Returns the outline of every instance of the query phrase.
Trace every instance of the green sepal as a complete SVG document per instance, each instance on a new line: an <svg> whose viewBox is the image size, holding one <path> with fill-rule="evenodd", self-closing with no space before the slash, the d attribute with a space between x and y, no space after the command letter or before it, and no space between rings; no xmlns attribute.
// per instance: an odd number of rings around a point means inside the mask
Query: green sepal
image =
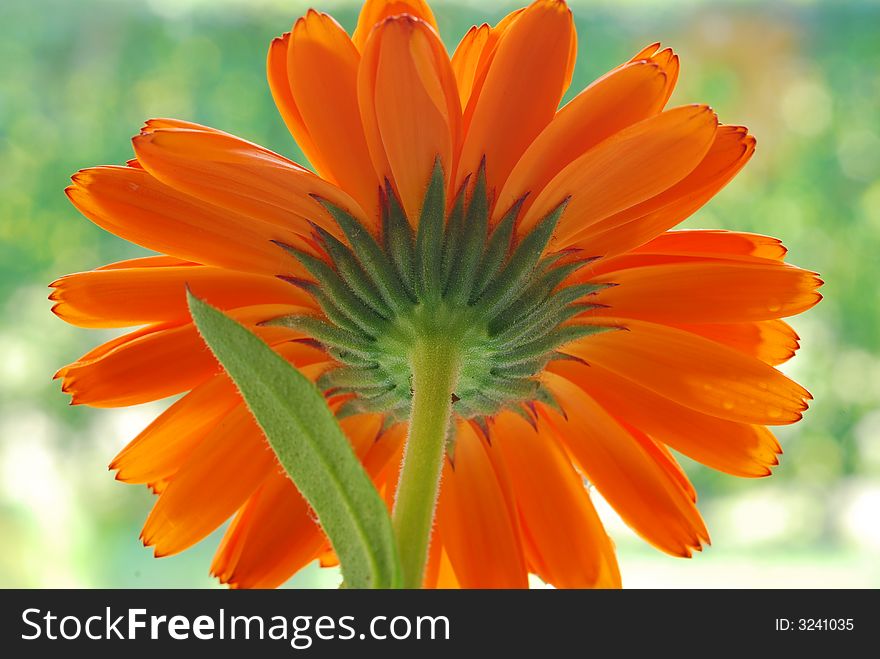
<svg viewBox="0 0 880 659"><path fill-rule="evenodd" d="M465 211L465 199L470 179L468 175L462 184L456 196L448 220L443 245L442 278L444 295L448 295L448 290L451 283L454 267L459 258L461 247L464 242L466 234Z"/></svg>
<svg viewBox="0 0 880 659"><path fill-rule="evenodd" d="M362 400L366 401L380 396L395 389L396 385L390 383L382 386L370 387L340 387L328 390L328 395L333 395L354 394L358 400Z"/></svg>
<svg viewBox="0 0 880 659"><path fill-rule="evenodd" d="M341 277L350 287L356 296L376 314L385 319L392 317L393 313L359 263L357 258L349 248L334 236L315 224L314 228L329 256L333 261Z"/></svg>
<svg viewBox="0 0 880 659"><path fill-rule="evenodd" d="M510 401L529 398L532 396L538 385L537 381L526 378L483 378L478 384L482 393L488 397L500 401Z"/></svg>
<svg viewBox="0 0 880 659"><path fill-rule="evenodd" d="M497 412L500 404L507 401L497 400L476 389L470 389L462 392L462 399L457 402L453 405L453 409L461 416L465 418L469 418L479 416L488 416Z"/></svg>
<svg viewBox="0 0 880 659"><path fill-rule="evenodd" d="M415 299L415 291L416 270L413 232L403 208L390 182L386 179L382 205L383 239L385 251L390 257L401 281L408 294Z"/></svg>
<svg viewBox="0 0 880 659"><path fill-rule="evenodd" d="M332 298L323 291L318 283L284 275L277 275L278 278L309 293L318 304L329 320L334 324L346 330L359 334L362 332L362 328L356 323L336 305Z"/></svg>
<svg viewBox="0 0 880 659"><path fill-rule="evenodd" d="M513 364L507 364L502 361L490 370L491 374L500 378L520 378L534 376L542 370L550 360L550 354L542 354L530 360Z"/></svg>
<svg viewBox="0 0 880 659"><path fill-rule="evenodd" d="M542 276L547 273L556 266L558 262L571 254L567 251L561 251L546 255L542 258L540 260L536 267L535 272L536 276ZM581 261L573 261L570 263L579 263L582 265L591 262L593 259Z"/></svg>
<svg viewBox="0 0 880 659"><path fill-rule="evenodd" d="M466 401L462 400L458 400L453 404L452 409L455 414L464 419L478 418L479 414L469 407Z"/></svg>
<svg viewBox="0 0 880 659"><path fill-rule="evenodd" d="M584 365L589 365L586 361L580 357L556 350L550 353L548 363L552 361L572 361Z"/></svg>
<svg viewBox="0 0 880 659"><path fill-rule="evenodd" d="M522 294L491 320L488 327L490 336L497 334L509 327L541 305L566 278L582 266L582 262L572 262L548 269L525 288Z"/></svg>
<svg viewBox="0 0 880 659"><path fill-rule="evenodd" d="M343 419L349 416L366 413L383 413L408 409L411 404L410 397L402 395L397 386L377 396L367 398L359 396L345 401L336 412L337 419Z"/></svg>
<svg viewBox="0 0 880 659"><path fill-rule="evenodd" d="M559 403L553 394L542 384L536 391L534 395L534 400L543 404L560 414L563 418L567 419L567 414L564 409Z"/></svg>
<svg viewBox="0 0 880 659"><path fill-rule="evenodd" d="M506 353L505 358L506 363L512 365L528 361L542 354L550 352L563 345L583 337L618 328L608 326L580 324L564 326L556 328L548 334L534 341L521 345Z"/></svg>
<svg viewBox="0 0 880 659"><path fill-rule="evenodd" d="M530 274L539 261L568 202L567 198L544 217L532 231L526 235L515 249L499 276L492 281L478 302L482 311L487 317L492 318L521 292Z"/></svg>
<svg viewBox="0 0 880 659"><path fill-rule="evenodd" d="M424 199L416 237L416 267L418 275L416 282L416 292L419 297L426 296L430 299L439 299L442 289L442 249L438 248L442 245L444 231L446 207L445 180L441 159L437 157L435 161L432 173Z"/></svg>
<svg viewBox="0 0 880 659"><path fill-rule="evenodd" d="M537 430L537 424L536 420L521 404L515 404L508 407L511 412L515 413L524 419L533 429Z"/></svg>
<svg viewBox="0 0 880 659"><path fill-rule="evenodd" d="M512 205L495 227L490 236L479 266L470 295L468 299L469 304L474 304L484 293L492 280L501 267L510 248L515 224L526 198L525 194Z"/></svg>
<svg viewBox="0 0 880 659"><path fill-rule="evenodd" d="M611 284L564 284L571 274L590 261L569 250L543 255L568 201L564 200L515 244L513 236L525 197L518 199L489 233L489 198L483 165L468 196L468 179L459 188L447 218L444 173L438 158L426 187L418 228L414 233L392 185L386 180L382 201L382 240L378 241L349 214L319 199L341 226L349 245L316 226L315 234L335 266L339 281L334 281L325 262L308 254L300 258L317 278L335 283L337 289L299 282L318 299L331 324L295 317L277 323L297 327L324 344L330 355L343 365L324 374L318 384L335 393L355 393L355 398L340 407L342 415L371 411L396 420L406 420L411 398L411 347L426 331L448 334L462 343L463 365L453 399L455 413L465 418L479 418L537 399L538 376L550 360L564 357L555 349L571 340L610 328L592 325L566 325L575 316L595 306L578 302L584 297ZM374 330L352 320L364 314L354 303L367 308L382 325ZM535 420L535 409L531 407L520 410ZM336 308L340 282L343 308Z"/></svg>
<svg viewBox="0 0 880 659"><path fill-rule="evenodd" d="M322 390L339 389L350 389L354 390L367 389L376 389L393 385L393 383L383 369L377 366L370 368L352 368L342 367L329 370L322 374L317 380L317 384Z"/></svg>
<svg viewBox="0 0 880 659"><path fill-rule="evenodd" d="M385 302L396 312L401 312L415 302L406 291L401 280L381 248L370 233L353 217L327 200L315 195L314 198L329 211L346 236L353 250L357 254L362 267L376 285Z"/></svg>
<svg viewBox="0 0 880 659"><path fill-rule="evenodd" d="M462 228L462 238L458 242L458 253L453 256L453 264L446 292L447 297L455 304L467 301L470 297L478 265L486 243L488 228L488 204L485 159L482 159L464 218Z"/></svg>
<svg viewBox="0 0 880 659"><path fill-rule="evenodd" d="M297 259L321 284L321 297L326 301L329 297L333 305L361 329L374 337L384 329L385 321L356 296L345 280L340 277L339 273L319 258L291 246L281 243L276 243Z"/></svg>
<svg viewBox="0 0 880 659"><path fill-rule="evenodd" d="M479 428L485 438L488 443L491 437L488 423L485 417L475 417L471 419Z"/></svg>
<svg viewBox="0 0 880 659"><path fill-rule="evenodd" d="M326 345L341 349L355 354L367 360L375 353L375 344L362 336L311 316L294 314L279 317L262 322L260 326L278 326L298 330Z"/></svg>
<svg viewBox="0 0 880 659"><path fill-rule="evenodd" d="M599 306L582 303L576 304L572 301L583 298L594 286L590 284L582 284L568 287L547 298L526 316L509 325L507 329L492 338L493 343L499 348L508 347L518 342L524 337L532 340L536 339L580 313Z"/></svg>
<svg viewBox="0 0 880 659"><path fill-rule="evenodd" d="M336 361L342 364L356 368L365 369L376 368L380 365L375 361L373 352L368 356L361 353L356 353L328 344L324 344L326 352Z"/></svg>

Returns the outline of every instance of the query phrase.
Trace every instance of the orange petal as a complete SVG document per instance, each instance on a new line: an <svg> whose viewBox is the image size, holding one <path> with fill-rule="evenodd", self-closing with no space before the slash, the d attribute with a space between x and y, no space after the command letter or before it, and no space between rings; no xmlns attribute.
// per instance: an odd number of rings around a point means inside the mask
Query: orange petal
<svg viewBox="0 0 880 659"><path fill-rule="evenodd" d="M567 278L566 283L581 283L608 276L611 273L632 269L673 265L693 265L718 264L732 266L747 266L751 265L777 267L783 265L782 258L777 259L751 255L749 251L773 253L784 252L784 248L774 239L765 239L775 244L762 245L764 236L756 236L753 241L750 234L740 234L732 232L693 232L694 233L716 233L717 237L701 239L703 249L690 251L683 244L678 251L673 243L679 241L662 241L658 238L691 232L676 231L663 234L656 239L635 250L589 263ZM583 249L575 248L570 251L574 258L582 257ZM717 251L711 252L712 247L717 247Z"/></svg>
<svg viewBox="0 0 880 659"><path fill-rule="evenodd" d="M462 587L452 567L448 554L442 544L440 546L441 550L440 557L439 566L437 571L436 582L433 587L437 589L458 589Z"/></svg>
<svg viewBox="0 0 880 659"><path fill-rule="evenodd" d="M310 134L291 90L291 82L288 70L288 52L292 33L288 32L272 40L267 56L267 76L270 89L276 105L287 127L297 144L316 172L326 177L330 169L320 150L316 145Z"/></svg>
<svg viewBox="0 0 880 659"><path fill-rule="evenodd" d="M241 509L226 533L212 563L211 572L223 583L227 583L236 588L273 588L279 586L293 574L317 557L323 548L326 540L319 526L315 523L313 513L292 482L283 472L273 471L260 488Z"/></svg>
<svg viewBox="0 0 880 659"><path fill-rule="evenodd" d="M148 489L152 490L152 493L158 495L162 493L167 487L171 482L168 480L156 480L158 481L151 482L147 484Z"/></svg>
<svg viewBox="0 0 880 659"><path fill-rule="evenodd" d="M379 438L383 419L383 414L357 414L341 420L340 425L348 438L357 457L363 462L367 454Z"/></svg>
<svg viewBox="0 0 880 659"><path fill-rule="evenodd" d="M445 461L437 512L437 525L441 530L445 548L460 584L465 588L528 588L526 568L514 519L499 485L482 439L476 434L469 423L462 421L457 426L454 467L449 461Z"/></svg>
<svg viewBox="0 0 880 659"><path fill-rule="evenodd" d="M792 357L800 347L798 334L783 320L771 320L747 323L703 324L693 324L675 323L671 325L723 344L772 365L784 363Z"/></svg>
<svg viewBox="0 0 880 659"><path fill-rule="evenodd" d="M461 41L452 58L452 65L455 72L464 111L464 126L468 125L473 114L480 91L485 81L487 73L497 51L498 44L513 23L526 9L520 8L508 14L492 28L486 24L479 27L473 26Z"/></svg>
<svg viewBox="0 0 880 659"><path fill-rule="evenodd" d="M587 250L590 255L613 255L622 253L645 243L680 223L701 207L723 188L742 168L753 155L755 148L755 139L747 133L747 129L737 126L719 126L710 149L702 160L690 174L671 187L637 205L626 208L600 221L582 228L571 240L571 245Z"/></svg>
<svg viewBox="0 0 880 659"><path fill-rule="evenodd" d="M219 134L230 135L217 129L193 122L172 118L152 118L146 120L140 131L141 135L151 134L157 130L168 129L181 129L215 133Z"/></svg>
<svg viewBox="0 0 880 659"><path fill-rule="evenodd" d="M380 23L386 18L402 14L406 14L422 20L439 33L439 29L432 11L425 0L366 0L359 15L358 22L352 37L354 43L358 50L363 51L368 40L375 26Z"/></svg>
<svg viewBox="0 0 880 659"><path fill-rule="evenodd" d="M240 307L247 304L282 303L314 308L312 297L300 289L276 278L212 267L211 266L140 267L103 269L64 276L49 285L54 289L49 299L56 302L51 311L67 322L82 327L102 328L131 326L162 322L169 323L185 323L190 319L185 292L187 286L198 297L222 309Z"/></svg>
<svg viewBox="0 0 880 659"><path fill-rule="evenodd" d="M542 418L557 430L560 440L568 447L587 477L628 524L647 541L673 555L690 556L693 549L699 549L708 534L690 495L658 460L657 448L628 432L599 404L573 383L552 373L545 373L543 381L565 410L566 418L542 406Z"/></svg>
<svg viewBox="0 0 880 659"><path fill-rule="evenodd" d="M139 330L125 340L112 340L109 347L97 349L58 372L62 379L62 391L71 394L73 404L86 404L96 407L119 407L139 404L171 396L193 388L219 371L219 365L191 322L185 325L152 327L146 332ZM260 305L228 311L229 315L243 323L252 327L263 320L304 310L298 307L286 305ZM288 340L299 336L296 332L280 327L255 327L255 331L270 344Z"/></svg>
<svg viewBox="0 0 880 659"><path fill-rule="evenodd" d="M121 451L110 465L110 469L118 471L116 478L127 483L145 483L170 479L203 438L235 407L241 404L241 399L230 380L223 374L213 377L196 387L167 409Z"/></svg>
<svg viewBox="0 0 880 659"><path fill-rule="evenodd" d="M162 332L168 329L170 326L165 324L147 326L119 336L104 343L97 346L83 355L76 361L68 365L62 367L54 374L53 379L63 378L73 368L99 359L114 350L125 345L132 343L146 336Z"/></svg>
<svg viewBox="0 0 880 659"><path fill-rule="evenodd" d="M667 103L673 92L678 78L680 67L679 56L670 48L666 48L652 55L649 59L661 67L665 74L666 84L663 101L663 106Z"/></svg>
<svg viewBox="0 0 880 659"><path fill-rule="evenodd" d="M640 50L629 62L634 62L651 58L658 51L661 44L660 42L655 42Z"/></svg>
<svg viewBox="0 0 880 659"><path fill-rule="evenodd" d="M552 433L546 430L538 434L525 420L513 413L505 411L496 416L491 427L492 439L491 450L508 474L513 487L522 529L524 546L530 567L545 581L561 588L610 587L619 586L619 575L613 548L595 511L582 481Z"/></svg>
<svg viewBox="0 0 880 659"><path fill-rule="evenodd" d="M410 221L416 223L435 161L439 156L448 181L453 167L453 156L460 137L461 110L454 76L444 46L435 32L426 23L407 15L387 19L377 27L365 49L358 79L358 95L369 146L374 165L380 176L394 182Z"/></svg>
<svg viewBox="0 0 880 659"><path fill-rule="evenodd" d="M432 535L422 588L425 589L458 589L462 587L456 574L445 546L441 529L435 528Z"/></svg>
<svg viewBox="0 0 880 659"><path fill-rule="evenodd" d="M320 554L318 559L320 567L324 568L329 567L335 567L339 566L340 562L335 552L329 547L329 543L327 543L322 553Z"/></svg>
<svg viewBox="0 0 880 659"><path fill-rule="evenodd" d="M717 118L708 106L686 106L664 112L622 130L571 162L547 185L523 218L519 231L521 235L528 232L549 212L567 197L571 200L558 224L553 240L553 246L567 247L574 238L605 218L632 207L672 187L696 168L711 146L716 130Z"/></svg>
<svg viewBox="0 0 880 659"><path fill-rule="evenodd" d="M146 546L153 546L156 556L165 556L179 552L193 545L214 530L236 511L270 474L279 469L273 453L269 450L264 437L245 405L241 404L232 411L205 438L192 453L160 496L144 526L142 538Z"/></svg>
<svg viewBox="0 0 880 659"><path fill-rule="evenodd" d="M488 43L492 29L486 23L479 26L472 26L461 40L451 58L451 64L456 80L462 107L466 109L474 85L482 55Z"/></svg>
<svg viewBox="0 0 880 659"><path fill-rule="evenodd" d="M680 67L680 63L678 55L670 48L660 50L661 42L656 42L644 48L626 63L619 66L618 68L622 68L632 63L643 61L649 61L655 63L662 69L665 74L666 81L664 95L664 106L674 90L678 78Z"/></svg>
<svg viewBox="0 0 880 659"><path fill-rule="evenodd" d="M188 266L199 265L193 262L166 255L157 255L124 260L104 265L94 269L98 271L119 269L138 268L167 267Z"/></svg>
<svg viewBox="0 0 880 659"><path fill-rule="evenodd" d="M407 424L399 423L384 431L373 443L368 449L363 459L364 466L368 473L372 475L378 486L388 481L389 486L386 490L386 501L390 508L393 503L393 496L396 485L402 459L402 453L407 434Z"/></svg>
<svg viewBox="0 0 880 659"><path fill-rule="evenodd" d="M116 479L130 483L153 483L170 481L182 463L207 434L236 406L242 401L234 386L224 374L218 374L199 385L168 408L118 454L109 467L118 471ZM288 361L302 368L314 363L326 360L326 355L320 350L299 342L288 342L275 348Z"/></svg>
<svg viewBox="0 0 880 659"><path fill-rule="evenodd" d="M274 588L287 580L290 576L320 555L324 566L335 564L337 559L331 550L327 551L327 541L310 508L289 478L280 470L272 473L266 481L241 509L227 532L215 556L211 571L223 583L227 583L236 588ZM343 420L341 424L351 442L356 453L361 459L374 446L382 420L380 415L360 415Z"/></svg>
<svg viewBox="0 0 880 659"><path fill-rule="evenodd" d="M765 427L732 422L696 412L595 364L587 366L568 361L551 363L548 370L576 384L612 415L693 459L715 469L741 477L760 477L769 475L772 467L778 463L779 445Z"/></svg>
<svg viewBox="0 0 880 659"><path fill-rule="evenodd" d="M71 395L71 404L85 404L96 407L122 407L157 400L189 390L208 379L219 370L219 366L191 324L150 333L115 348L97 359L83 363L75 363L67 367L63 375L62 391Z"/></svg>
<svg viewBox="0 0 880 659"><path fill-rule="evenodd" d="M567 5L560 0L539 0L509 21L495 48L490 50L491 60L487 64L484 73L477 72L478 86L471 95L466 113L466 130L461 159L456 178L456 188L468 174L476 172L485 155L489 190L499 192L511 171L526 149L553 118L566 87L573 63L572 42L575 28Z"/></svg>
<svg viewBox="0 0 880 659"><path fill-rule="evenodd" d="M779 261L783 261L788 251L779 239L758 234L719 230L681 230L666 232L634 249L633 253L656 254L680 254L713 257L749 257Z"/></svg>
<svg viewBox="0 0 880 659"><path fill-rule="evenodd" d="M368 214L374 225L378 226L379 182L373 169L358 106L357 91L357 78L360 55L347 34L332 17L310 9L306 16L295 23L287 54L286 70L291 95L295 101L309 139L320 154L322 167L318 169L320 174L350 194Z"/></svg>
<svg viewBox="0 0 880 659"><path fill-rule="evenodd" d="M562 97L567 92L571 84L574 74L576 63L578 48L578 42L577 33L573 26L570 32L569 47L569 54L562 86Z"/></svg>
<svg viewBox="0 0 880 659"><path fill-rule="evenodd" d="M504 212L521 197L528 193L532 202L549 182L568 164L604 140L623 129L658 113L665 102L666 75L658 64L644 60L628 64L612 71L594 82L560 110L518 161L499 196L496 215Z"/></svg>
<svg viewBox="0 0 880 659"><path fill-rule="evenodd" d="M313 222L330 232L343 236L329 214L312 195L317 195L348 211L364 223L367 219L357 202L337 187L291 161L262 147L228 134L214 131L166 128L133 137L134 149L139 161L154 177L177 190L207 202L227 208L250 218L308 235L312 232L309 223Z"/></svg>
<svg viewBox="0 0 880 659"><path fill-rule="evenodd" d="M126 167L100 167L80 171L72 177L74 184L66 189L66 193L76 207L95 224L127 240L156 251L167 253L182 259L227 268L269 274L293 273L303 277L304 271L288 254L270 241L275 240L304 247L303 241L293 231L250 219L239 214L183 194L161 183L145 171Z"/></svg>
<svg viewBox="0 0 880 659"><path fill-rule="evenodd" d="M771 262L765 264L713 261L680 263L631 268L613 271L596 278L597 282L612 282L616 285L598 292L591 300L608 307L601 314L645 319L657 322L705 323L724 323L769 320L798 314L814 306L822 297L816 290L822 282L816 274L790 265Z"/></svg>
<svg viewBox="0 0 880 659"><path fill-rule="evenodd" d="M663 442L654 441L640 430L628 424L624 420L616 419L618 423L637 439L658 465L660 465L681 488L693 503L697 503L697 492L683 468Z"/></svg>
<svg viewBox="0 0 880 659"><path fill-rule="evenodd" d="M580 339L564 346L563 350L586 361L603 367L680 404L705 414L742 423L766 425L779 425L792 423L800 419L811 397L808 391L767 364L718 343L684 331L644 321L608 317L601 320L601 324L621 326L625 331L607 331Z"/></svg>

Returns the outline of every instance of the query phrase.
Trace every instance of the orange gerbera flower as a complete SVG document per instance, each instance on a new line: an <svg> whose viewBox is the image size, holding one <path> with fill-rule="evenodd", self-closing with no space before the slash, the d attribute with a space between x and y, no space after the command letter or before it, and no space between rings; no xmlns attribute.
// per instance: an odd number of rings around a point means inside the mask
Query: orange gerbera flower
<svg viewBox="0 0 880 659"><path fill-rule="evenodd" d="M246 325L321 387L379 492L392 504L413 404L431 374L413 372L425 350L450 356L451 420L425 586L526 587L529 572L558 587L619 587L616 556L583 483L587 478L637 533L664 552L686 557L709 541L693 488L667 446L720 471L744 477L768 476L781 450L767 426L799 421L811 394L775 369L798 349L798 336L781 318L804 311L820 300L818 276L784 263L785 249L776 238L726 231L669 231L722 189L752 156L756 142L743 126L722 125L705 104L664 109L678 76L679 60L672 50L651 44L558 109L574 68L576 41L572 15L563 0L539 0L492 26L472 27L449 59L424 0L367 0L352 38L328 15L311 11L269 47L267 77L281 115L315 171L219 130L177 120L151 119L133 140L136 158L125 165L97 167L76 172L66 194L86 218L125 239L161 253L63 277L52 284L55 314L74 325L99 328L142 327L100 346L57 373L74 404L119 408L184 393L111 462L119 480L149 485L159 496L141 536L159 557L185 550L234 516L210 569L221 581L238 587L275 587L314 559L333 563L331 548L294 485L284 476L234 386L201 341L188 314L184 286Z"/></svg>

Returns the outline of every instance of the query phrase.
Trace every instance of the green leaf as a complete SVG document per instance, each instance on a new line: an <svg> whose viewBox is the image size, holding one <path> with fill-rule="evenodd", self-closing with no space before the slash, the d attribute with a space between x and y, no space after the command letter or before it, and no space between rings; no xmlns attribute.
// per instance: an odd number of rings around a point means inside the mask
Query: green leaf
<svg viewBox="0 0 880 659"><path fill-rule="evenodd" d="M188 292L188 306L196 325L203 338L236 385L282 466L315 512L320 523L340 561L345 585L350 588L396 588L402 583L397 546L388 511L318 389L306 378L252 332Z"/></svg>

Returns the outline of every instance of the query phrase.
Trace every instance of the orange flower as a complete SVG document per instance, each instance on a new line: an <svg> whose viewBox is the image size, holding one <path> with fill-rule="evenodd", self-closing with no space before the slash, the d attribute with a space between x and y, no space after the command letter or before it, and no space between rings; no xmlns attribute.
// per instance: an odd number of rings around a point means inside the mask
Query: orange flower
<svg viewBox="0 0 880 659"><path fill-rule="evenodd" d="M621 584L614 551L582 482L587 478L637 533L662 551L686 557L709 541L693 488L668 447L723 472L745 477L768 476L781 450L767 426L799 421L811 394L774 369L798 349L798 336L782 319L817 304L818 276L784 263L785 249L775 238L725 231L669 231L717 193L750 160L756 141L743 127L722 125L705 104L664 109L678 77L678 56L656 43L596 81L559 110L574 67L576 40L571 14L563 0L540 0L492 26L473 27L449 59L430 9L422 0L367 0L352 38L330 16L311 11L269 47L267 78L281 115L316 172L227 133L179 120L151 119L133 140L136 158L122 167L98 167L77 172L66 194L85 217L122 238L161 253L63 277L52 284L55 314L76 326L101 328L142 327L100 346L57 373L74 404L117 408L184 394L123 450L110 464L122 482L148 484L159 496L141 536L159 557L185 550L234 516L210 569L222 582L238 587L275 587L314 559L333 564L332 550L295 487L282 472L234 387L199 338L186 309L185 287L248 326L323 389L360 459L390 508L394 499L412 401L413 337L424 329L460 358L451 392L453 419L424 585L428 586L526 587L529 572L558 587L615 587Z"/></svg>

